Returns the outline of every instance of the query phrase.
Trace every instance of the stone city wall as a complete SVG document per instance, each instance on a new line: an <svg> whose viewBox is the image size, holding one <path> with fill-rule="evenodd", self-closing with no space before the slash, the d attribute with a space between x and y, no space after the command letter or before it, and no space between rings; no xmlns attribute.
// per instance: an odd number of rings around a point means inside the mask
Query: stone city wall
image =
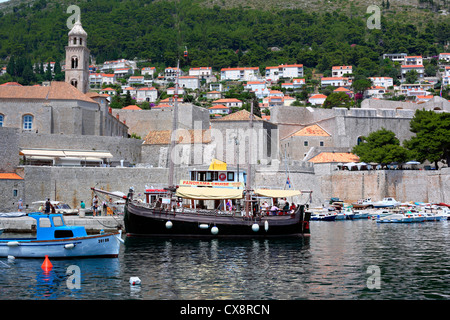
<svg viewBox="0 0 450 320"><path fill-rule="evenodd" d="M370 197L373 201L377 201L389 196L394 197L397 201L406 202L410 201L440 203L438 202L450 203L450 168L444 168L437 170L376 170L350 171L334 170L335 166L327 164L315 165L315 173L320 184L320 188L325 201L333 197L337 197L348 202L353 202L365 198Z"/></svg>

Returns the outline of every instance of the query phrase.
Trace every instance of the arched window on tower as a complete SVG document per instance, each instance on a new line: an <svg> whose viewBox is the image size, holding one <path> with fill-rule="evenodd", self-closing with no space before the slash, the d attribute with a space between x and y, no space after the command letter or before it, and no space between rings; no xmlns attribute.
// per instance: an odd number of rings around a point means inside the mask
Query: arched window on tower
<svg viewBox="0 0 450 320"><path fill-rule="evenodd" d="M76 89L77 87L77 80L73 79L72 81L71 79L71 85L73 85Z"/></svg>
<svg viewBox="0 0 450 320"><path fill-rule="evenodd" d="M82 38L80 38L79 41L79 45L80 45L84 44L82 42Z"/></svg>
<svg viewBox="0 0 450 320"><path fill-rule="evenodd" d="M75 36L73 39L73 44L76 45L77 43L77 39Z"/></svg>
<svg viewBox="0 0 450 320"><path fill-rule="evenodd" d="M72 58L71 68L74 69L78 68L78 58L74 57L76 58Z"/></svg>

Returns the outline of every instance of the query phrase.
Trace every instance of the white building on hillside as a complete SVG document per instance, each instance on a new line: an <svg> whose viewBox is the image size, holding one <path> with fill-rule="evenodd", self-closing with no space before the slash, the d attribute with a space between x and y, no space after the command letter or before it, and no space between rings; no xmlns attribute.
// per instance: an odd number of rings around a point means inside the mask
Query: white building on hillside
<svg viewBox="0 0 450 320"><path fill-rule="evenodd" d="M352 71L352 66L333 66L332 69L332 77L342 77L346 74L350 74L354 71Z"/></svg>
<svg viewBox="0 0 450 320"><path fill-rule="evenodd" d="M136 95L136 101L139 102L155 102L157 99L158 95L158 91L153 87L146 87L138 89L137 88Z"/></svg>
<svg viewBox="0 0 450 320"><path fill-rule="evenodd" d="M255 81L260 79L259 71L259 67L245 67L239 68L222 68L221 71L221 80L228 80L249 81Z"/></svg>
<svg viewBox="0 0 450 320"><path fill-rule="evenodd" d="M265 77L267 81L277 82L280 78L294 78L303 77L304 72L303 68L303 64L290 64L292 65L285 64L287 65L272 66L266 67L266 70Z"/></svg>
<svg viewBox="0 0 450 320"><path fill-rule="evenodd" d="M369 77L369 80L371 80L373 85L374 86L378 86L383 87L386 89L394 85L393 80L393 78L389 77Z"/></svg>

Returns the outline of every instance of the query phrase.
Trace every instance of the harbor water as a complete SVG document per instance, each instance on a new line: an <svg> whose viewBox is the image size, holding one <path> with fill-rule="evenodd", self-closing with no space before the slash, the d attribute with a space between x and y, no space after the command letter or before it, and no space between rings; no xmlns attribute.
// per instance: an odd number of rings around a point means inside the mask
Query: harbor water
<svg viewBox="0 0 450 320"><path fill-rule="evenodd" d="M450 251L448 245L450 238L450 221L398 224L379 224L372 220L334 221L311 221L311 236L309 240L295 239L232 240L220 239L205 240L191 239L137 239L127 238L118 258L52 260L53 269L46 273L41 268L42 261L38 259L0 259L0 299L39 300L54 299L75 300L209 300L222 299L245 300L295 300L299 299L322 300L346 299L351 300L397 300L424 299L437 300L450 298ZM130 277L139 277L141 285L130 285Z"/></svg>

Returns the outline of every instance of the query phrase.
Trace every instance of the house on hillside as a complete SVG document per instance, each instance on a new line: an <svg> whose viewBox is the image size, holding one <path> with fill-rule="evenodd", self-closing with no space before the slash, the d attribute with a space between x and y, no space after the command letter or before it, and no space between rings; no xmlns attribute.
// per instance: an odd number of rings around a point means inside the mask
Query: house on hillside
<svg viewBox="0 0 450 320"><path fill-rule="evenodd" d="M195 90L200 88L200 80L198 76L180 76L179 79L179 85L181 88L192 89L190 90Z"/></svg>
<svg viewBox="0 0 450 320"><path fill-rule="evenodd" d="M313 105L322 105L325 101L327 97L326 95L320 94L316 94L312 96L307 100Z"/></svg>
<svg viewBox="0 0 450 320"><path fill-rule="evenodd" d="M296 78L303 77L304 73L303 66L303 64L285 64L287 65L272 66L266 67L265 77L267 81L277 82L280 78Z"/></svg>
<svg viewBox="0 0 450 320"><path fill-rule="evenodd" d="M195 76L199 78L201 80L206 80L207 84L211 80L213 76L212 71L212 67L194 67L189 69L189 76Z"/></svg>
<svg viewBox="0 0 450 320"><path fill-rule="evenodd" d="M419 81L423 79L425 71L425 69L423 65L402 65L401 68L401 80L402 82L406 80L406 74L410 71L416 71L418 75L418 79Z"/></svg>
<svg viewBox="0 0 450 320"><path fill-rule="evenodd" d="M386 89L393 86L394 85L393 78L389 77L369 77L369 80L371 80L373 85L374 86L378 86L383 87Z"/></svg>
<svg viewBox="0 0 450 320"><path fill-rule="evenodd" d="M156 101L158 97L158 91L153 87L145 87L137 89L136 97L136 101L139 102L156 102Z"/></svg>
<svg viewBox="0 0 450 320"><path fill-rule="evenodd" d="M248 81L255 81L259 79L260 77L259 72L259 68L257 67L239 67L235 68L222 68L221 71L221 80L227 80Z"/></svg>
<svg viewBox="0 0 450 320"><path fill-rule="evenodd" d="M351 82L352 83L350 79L345 77L322 77L321 80L321 87L324 88L325 88L329 86L338 87L343 87L347 88L351 86Z"/></svg>
<svg viewBox="0 0 450 320"><path fill-rule="evenodd" d="M222 115L229 114L231 110L230 107L228 107L224 105L219 104L208 108L210 114L220 114Z"/></svg>
<svg viewBox="0 0 450 320"><path fill-rule="evenodd" d="M347 74L351 74L353 73L352 68L352 66L333 66L332 69L332 77L342 77Z"/></svg>
<svg viewBox="0 0 450 320"><path fill-rule="evenodd" d="M141 75L148 75L152 77L153 78L155 74L156 70L155 67L143 67L141 70Z"/></svg>
<svg viewBox="0 0 450 320"><path fill-rule="evenodd" d="M213 105L224 105L231 108L232 107L242 107L243 103L241 100L233 98L225 98L223 99L219 99L212 102Z"/></svg>
<svg viewBox="0 0 450 320"><path fill-rule="evenodd" d="M128 85L132 86L135 85L143 85L144 83L144 76L130 76L128 80Z"/></svg>
<svg viewBox="0 0 450 320"><path fill-rule="evenodd" d="M446 63L450 63L450 53L440 53L438 59L440 61L442 60L446 62Z"/></svg>
<svg viewBox="0 0 450 320"><path fill-rule="evenodd" d="M402 64L403 65L423 65L423 60L422 56L405 56L404 60Z"/></svg>

